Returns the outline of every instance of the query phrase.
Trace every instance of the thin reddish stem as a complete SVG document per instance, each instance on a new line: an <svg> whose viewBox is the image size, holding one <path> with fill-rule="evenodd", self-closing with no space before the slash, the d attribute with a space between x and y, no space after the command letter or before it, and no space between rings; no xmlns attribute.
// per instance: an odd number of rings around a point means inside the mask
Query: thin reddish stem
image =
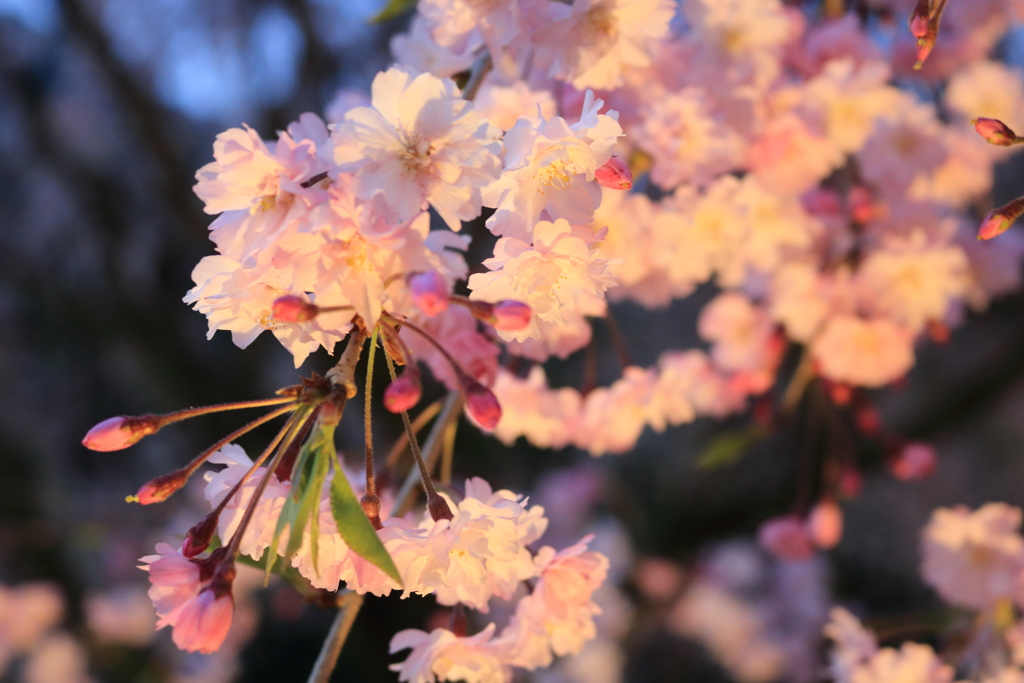
<svg viewBox="0 0 1024 683"><path fill-rule="evenodd" d="M281 415L295 410L297 406L293 404L279 408L247 424L218 441L201 453L182 469L190 476L214 453L226 445L259 426Z"/></svg>
<svg viewBox="0 0 1024 683"><path fill-rule="evenodd" d="M165 425L203 415L226 411L278 405L295 401L295 396L285 396L249 401L228 403L187 409L159 416L158 419L161 427Z"/></svg>

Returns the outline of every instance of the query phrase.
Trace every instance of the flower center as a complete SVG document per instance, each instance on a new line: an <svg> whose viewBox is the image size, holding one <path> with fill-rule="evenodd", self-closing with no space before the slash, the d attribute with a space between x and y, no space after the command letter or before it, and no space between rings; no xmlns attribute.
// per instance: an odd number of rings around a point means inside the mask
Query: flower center
<svg viewBox="0 0 1024 683"><path fill-rule="evenodd" d="M605 3L593 5L584 15L579 22L580 39L583 44L591 46L597 46L607 43L613 42L617 34L617 18L614 13L612 7Z"/></svg>
<svg viewBox="0 0 1024 683"><path fill-rule="evenodd" d="M435 151L428 141L421 139L419 135L407 136L403 134L398 155L404 171L411 175L419 175L425 173L431 164L431 155Z"/></svg>

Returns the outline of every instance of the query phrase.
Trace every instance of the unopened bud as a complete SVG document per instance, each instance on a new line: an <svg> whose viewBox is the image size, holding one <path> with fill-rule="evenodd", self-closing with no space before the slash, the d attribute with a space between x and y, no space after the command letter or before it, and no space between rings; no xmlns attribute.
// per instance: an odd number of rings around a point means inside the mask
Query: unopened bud
<svg viewBox="0 0 1024 683"><path fill-rule="evenodd" d="M917 0L908 21L908 26L912 35L916 38L920 39L925 37L929 30L930 0Z"/></svg>
<svg viewBox="0 0 1024 683"><path fill-rule="evenodd" d="M843 514L841 508L835 501L826 499L819 502L811 511L807 520L807 531L814 545L823 549L830 549L836 546L842 538L843 528Z"/></svg>
<svg viewBox="0 0 1024 683"><path fill-rule="evenodd" d="M611 189L622 190L627 190L631 189L633 176L629 166L624 162L618 158L613 156L602 166L596 170L595 175L596 180L602 185Z"/></svg>
<svg viewBox="0 0 1024 683"><path fill-rule="evenodd" d="M436 522L442 519L451 520L454 516L446 500L439 494L435 492L428 500L427 507L432 519Z"/></svg>
<svg viewBox="0 0 1024 683"><path fill-rule="evenodd" d="M927 478L933 474L937 465L937 455L934 448L929 444L922 442L910 442L903 446L897 455L890 463L890 470L895 478L902 481L912 481Z"/></svg>
<svg viewBox="0 0 1024 683"><path fill-rule="evenodd" d="M877 435L881 429L881 417L879 412L873 405L863 405L856 410L854 414L854 421L858 429L864 434L870 436Z"/></svg>
<svg viewBox="0 0 1024 683"><path fill-rule="evenodd" d="M301 297L293 295L287 295L277 298L272 305L272 314L275 319L286 322L299 323L308 321L314 319L319 313L319 307L305 300Z"/></svg>
<svg viewBox="0 0 1024 683"><path fill-rule="evenodd" d="M190 558L197 556L208 548L218 525L220 509L216 508L208 514L188 531L181 550L183 555Z"/></svg>
<svg viewBox="0 0 1024 683"><path fill-rule="evenodd" d="M130 447L145 437L158 431L162 425L159 417L154 415L145 415L134 417L113 417L99 423L89 430L81 443L87 448L94 451L107 452L120 450Z"/></svg>
<svg viewBox="0 0 1024 683"><path fill-rule="evenodd" d="M998 146L1011 146L1024 141L1017 136L1015 132L1000 120L980 117L971 121L979 135L981 135L988 143Z"/></svg>
<svg viewBox="0 0 1024 683"><path fill-rule="evenodd" d="M410 364L405 371L389 384L384 393L383 401L387 410L393 413L401 413L407 411L413 407L420 401L422 390L418 369L414 371L416 364Z"/></svg>
<svg viewBox="0 0 1024 683"><path fill-rule="evenodd" d="M465 637L468 629L468 617L465 609L460 602L453 607L449 620L449 625L448 630L458 637Z"/></svg>
<svg viewBox="0 0 1024 683"><path fill-rule="evenodd" d="M1024 197L1016 199L1005 205L989 212L983 221L978 233L978 240L984 240L991 239L1006 231L1024 211Z"/></svg>
<svg viewBox="0 0 1024 683"><path fill-rule="evenodd" d="M794 514L770 519L763 523L758 532L758 541L761 546L780 559L791 561L799 561L808 559L813 555L814 551L811 540L803 520Z"/></svg>
<svg viewBox="0 0 1024 683"><path fill-rule="evenodd" d="M858 497L863 487L863 476L860 471L853 467L845 467L840 474L839 489L841 495L847 498Z"/></svg>
<svg viewBox="0 0 1024 683"><path fill-rule="evenodd" d="M931 320L926 324L926 331L933 342L940 345L949 343L951 336L951 331L948 325L939 321Z"/></svg>
<svg viewBox="0 0 1024 683"><path fill-rule="evenodd" d="M829 386L829 392L832 402L837 406L845 406L850 403L852 396L852 389L849 385L837 383L834 383Z"/></svg>
<svg viewBox="0 0 1024 683"><path fill-rule="evenodd" d="M140 504L145 505L163 502L174 493L185 485L188 480L188 473L183 470L178 470L155 478L141 487L136 495L137 500Z"/></svg>
<svg viewBox="0 0 1024 683"><path fill-rule="evenodd" d="M497 398L491 390L474 380L467 378L465 382L466 404L467 411L472 420L479 426L488 431L492 431L497 425L501 418L502 410Z"/></svg>
<svg viewBox="0 0 1024 683"><path fill-rule="evenodd" d="M409 288L416 306L427 316L434 316L446 310L449 304L449 295L447 283L442 275L435 271L430 271L413 274L408 280Z"/></svg>
<svg viewBox="0 0 1024 683"><path fill-rule="evenodd" d="M494 305L493 313L494 319L494 327L499 330L508 331L517 331L526 328L530 323L532 316L532 310L527 304L514 300L503 300Z"/></svg>
<svg viewBox="0 0 1024 683"><path fill-rule="evenodd" d="M383 529L380 518L380 513L381 503L380 498L374 495L365 494L361 499L360 503L367 517L376 530Z"/></svg>
<svg viewBox="0 0 1024 683"><path fill-rule="evenodd" d="M936 37L933 31L929 31L925 37L918 38L916 51L917 61L914 66L914 70L920 70L934 47Z"/></svg>
<svg viewBox="0 0 1024 683"><path fill-rule="evenodd" d="M871 192L866 188L862 186L855 186L850 191L848 195L848 203L851 217L855 222L863 224L869 222L875 217L876 209Z"/></svg>

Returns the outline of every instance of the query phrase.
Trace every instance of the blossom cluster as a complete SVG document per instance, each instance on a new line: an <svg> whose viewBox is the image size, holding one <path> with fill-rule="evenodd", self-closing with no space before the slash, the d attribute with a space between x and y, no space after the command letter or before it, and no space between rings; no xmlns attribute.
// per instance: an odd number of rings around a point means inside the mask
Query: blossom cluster
<svg viewBox="0 0 1024 683"><path fill-rule="evenodd" d="M947 664L930 645L908 642L897 648L879 646L878 638L845 609L834 608L824 633L834 643L829 661L832 678L838 683L881 683L900 680L927 681L931 683L952 683L956 668L975 668L985 683L1024 680L1024 593L1024 539L1020 532L1022 511L1004 503L989 503L973 511L963 506L936 509L922 533L922 576L948 604L978 612L978 623L988 625L993 631L976 630L970 637L976 641L964 649L968 660Z"/></svg>
<svg viewBox="0 0 1024 683"><path fill-rule="evenodd" d="M315 350L350 341L333 373L266 403L297 412L271 465L251 460L231 442L140 492L141 502L160 502L207 460L225 468L208 476L209 528L144 559L159 620L183 649L217 649L231 624L234 553L260 560L279 553L315 588L385 595L397 590L488 613L492 599L516 600L513 617L500 632L494 623L470 637L458 628L399 632L391 649L413 651L397 668L402 682L509 680L513 668L535 669L578 650L595 635L593 593L605 579L608 561L583 541L566 549L532 548L548 527L543 508L473 477L462 492L437 492L416 448L412 448L428 500L425 514L392 514L389 493L374 490L372 430L367 428L367 485L351 481L376 537L397 574L346 544L331 491L346 475L323 454L308 457L320 471L302 538L284 511L296 501L295 453L332 412L334 424L356 389L351 375L367 338L404 369L384 394L385 407L403 414L420 402L420 361L450 390L463 392L471 419L509 444L521 436L541 448L574 446L595 455L629 452L643 432L744 411L751 397L765 396L788 374L787 350L800 357L788 386L797 390L825 387L836 405L860 400L859 428L879 432L863 390L892 385L913 368L917 343L942 339L971 312L1019 286L1024 242L1011 236L997 245L975 243L972 204L991 190L994 165L1008 155L972 130L972 117L1014 121L1024 101L1024 78L989 55L1013 16L1012 2L954 3L942 23L948 41L935 43L936 16L895 36L863 15L823 18L774 0L534 0L420 0L408 31L391 41L397 64L377 75L364 102L346 95L330 107L330 122L306 113L269 141L248 127L226 130L214 142L214 161L199 169L195 191L215 219L209 228L217 252L197 264L186 300L243 348L269 329L300 365ZM608 386L550 387L542 364L593 345L592 318L616 327L608 303L631 302L656 314L700 288L711 295L695 322L704 349L667 349L651 369L622 360L621 376ZM1014 521L998 510L968 524L957 511L937 521L926 545L926 574L952 602L981 609L1017 581L1019 552ZM764 524L759 541L781 558L801 559L839 542L843 518L830 489L813 508ZM850 657L853 683L881 680L906 666L943 681L948 671L915 648ZM101 423L85 442L99 451L125 447L166 424L158 415ZM917 478L935 464L933 454L903 443L897 477ZM490 258L466 263L473 238L494 240ZM918 88L909 64L927 59L923 73L944 88ZM975 585L978 556L993 561L983 586ZM225 546L200 559L215 531ZM910 14L903 0L877 1L891 10Z"/></svg>
<svg viewBox="0 0 1024 683"><path fill-rule="evenodd" d="M404 664L396 665L402 681L453 680L506 680L512 667L531 669L549 666L554 655L576 654L596 633L592 618L601 611L590 598L606 577L608 562L602 554L587 549L591 536L560 552L546 545L533 552L528 547L540 539L548 525L543 509L506 490L493 491L486 481L475 478L465 481L465 494L459 502L445 496L454 517L435 521L429 514L389 517L390 502L385 498L381 508L382 527L376 532L395 563L402 580L401 587L382 570L351 550L338 532L331 512L328 481L320 503L318 551L313 554L309 529L291 563L314 588L336 591L342 581L351 591L383 596L400 589L403 595L433 595L440 605L463 605L487 614L491 599L518 600L511 622L496 636L494 623L473 637L440 628L429 634L419 631L404 631L395 635L391 650L414 649ZM209 652L218 647L231 623L230 605L226 600L217 614L218 597L208 590L210 560L192 558L168 544L158 544L156 555L141 558L152 582L150 593L160 619L157 627L173 626L174 640L181 648ZM226 465L220 472L207 474L206 496L214 509L230 498L220 514L218 532L222 538L232 538L257 486L249 480L234 494L229 493L254 464L240 447L231 444L213 456L210 462ZM257 503L255 515L241 537L240 553L260 561L270 549L277 517L292 486L257 467L254 482L267 475L270 481ZM277 550L284 557L288 532ZM524 596L522 586L528 581L533 589Z"/></svg>

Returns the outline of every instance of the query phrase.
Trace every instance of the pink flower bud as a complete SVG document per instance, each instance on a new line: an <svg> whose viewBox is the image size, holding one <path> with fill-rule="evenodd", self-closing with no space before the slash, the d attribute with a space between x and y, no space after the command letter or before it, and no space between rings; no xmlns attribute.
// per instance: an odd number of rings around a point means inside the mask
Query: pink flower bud
<svg viewBox="0 0 1024 683"><path fill-rule="evenodd" d="M627 164L618 158L613 156L602 166L596 170L595 175L596 180L602 185L611 189L624 190L629 190L632 186L632 173Z"/></svg>
<svg viewBox="0 0 1024 683"><path fill-rule="evenodd" d="M929 444L922 442L909 442L903 446L897 455L890 463L889 468L895 478L902 481L912 481L927 478L933 474L937 465L937 455L934 448Z"/></svg>
<svg viewBox="0 0 1024 683"><path fill-rule="evenodd" d="M935 45L936 37L934 31L930 31L923 37L918 38L917 42L916 51L917 61L914 66L915 71L921 69Z"/></svg>
<svg viewBox="0 0 1024 683"><path fill-rule="evenodd" d="M393 413L402 413L413 407L420 401L422 390L418 371L413 371L414 365L409 365L408 369L391 382L385 390L383 401L387 410Z"/></svg>
<svg viewBox="0 0 1024 683"><path fill-rule="evenodd" d="M513 300L503 300L494 305L493 309L494 327L499 330L510 331L522 330L529 325L532 315L532 310L527 304Z"/></svg>
<svg viewBox="0 0 1024 683"><path fill-rule="evenodd" d="M233 616L233 600L230 590L225 594L217 595L218 591L210 585L188 601L182 608L173 629L173 640L176 646L185 651L209 654L219 649L223 643L230 628Z"/></svg>
<svg viewBox="0 0 1024 683"><path fill-rule="evenodd" d="M810 537L803 520L794 514L770 519L763 523L758 532L758 541L761 546L780 559L791 561L801 561L810 558L814 552Z"/></svg>
<svg viewBox="0 0 1024 683"><path fill-rule="evenodd" d="M378 496L368 494L364 494L360 501L361 506L370 522L374 527L378 531L383 528L380 518L381 501Z"/></svg>
<svg viewBox="0 0 1024 683"><path fill-rule="evenodd" d="M931 10L931 0L917 0L912 10L908 20L908 24L911 34L916 38L922 38L926 36L929 30L929 21Z"/></svg>
<svg viewBox="0 0 1024 683"><path fill-rule="evenodd" d="M840 474L839 488L841 495L847 498L858 497L863 487L863 476L856 468L850 467L845 467Z"/></svg>
<svg viewBox="0 0 1024 683"><path fill-rule="evenodd" d="M915 38L924 38L927 34L929 29L927 16L924 16L915 14L910 17L909 24L910 31Z"/></svg>
<svg viewBox="0 0 1024 683"><path fill-rule="evenodd" d="M446 500L439 494L435 492L428 500L427 506L431 516L434 521L440 521L441 519L452 520L454 516Z"/></svg>
<svg viewBox="0 0 1024 683"><path fill-rule="evenodd" d="M277 298L272 305L272 314L275 319L286 322L299 323L308 321L314 319L319 313L319 307L307 301L301 297L293 295L287 295Z"/></svg>
<svg viewBox="0 0 1024 683"><path fill-rule="evenodd" d="M989 143L998 146L1011 146L1019 142L1020 140L1014 131L1001 121L995 119L979 117L971 121L979 134Z"/></svg>
<svg viewBox="0 0 1024 683"><path fill-rule="evenodd" d="M447 283L442 275L434 271L413 274L408 280L409 288L416 306L427 316L434 316L446 310L449 304L449 295Z"/></svg>
<svg viewBox="0 0 1024 683"><path fill-rule="evenodd" d="M182 553L185 557L192 558L204 552L209 546L218 525L220 509L215 508L187 532L182 548Z"/></svg>
<svg viewBox="0 0 1024 683"><path fill-rule="evenodd" d="M854 421L857 427L863 434L871 436L876 435L881 431L881 416L878 410L872 405L862 405L854 412Z"/></svg>
<svg viewBox="0 0 1024 683"><path fill-rule="evenodd" d="M813 543L819 548L828 549L835 547L841 539L843 530L843 514L841 508L835 501L826 499L819 502L810 512L806 525L808 533Z"/></svg>
<svg viewBox="0 0 1024 683"><path fill-rule="evenodd" d="M488 431L492 431L497 425L500 420L502 412L500 404L492 391L478 382L467 377L465 380L466 406L468 414L477 425Z"/></svg>
<svg viewBox="0 0 1024 683"><path fill-rule="evenodd" d="M1014 200L1003 206L988 212L978 232L978 240L984 240L991 239L1006 231L1024 211L1024 196Z"/></svg>
<svg viewBox="0 0 1024 683"><path fill-rule="evenodd" d="M146 505L163 502L175 492L184 486L188 479L188 473L182 470L178 470L155 478L141 487L136 495L137 501L141 504Z"/></svg>
<svg viewBox="0 0 1024 683"><path fill-rule="evenodd" d="M107 452L120 450L130 447L145 437L158 431L162 425L158 416L151 415L134 417L113 417L103 421L93 427L82 440L82 444L87 448L94 451Z"/></svg>

